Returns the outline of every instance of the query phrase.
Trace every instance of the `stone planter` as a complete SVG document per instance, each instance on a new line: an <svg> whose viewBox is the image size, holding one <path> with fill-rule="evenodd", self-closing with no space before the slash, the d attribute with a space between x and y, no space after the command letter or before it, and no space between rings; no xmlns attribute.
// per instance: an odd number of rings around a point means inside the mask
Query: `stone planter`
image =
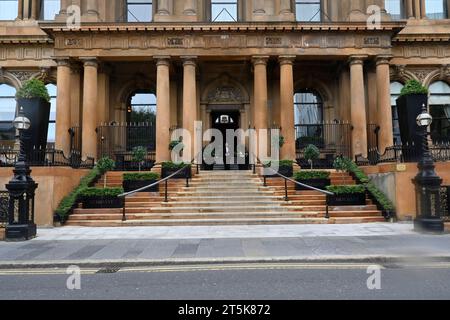
<svg viewBox="0 0 450 320"><path fill-rule="evenodd" d="M82 205L84 209L92 209L113 208L123 208L124 204L124 200L123 198L113 197L104 196L100 197L82 197L81 200Z"/></svg>
<svg viewBox="0 0 450 320"><path fill-rule="evenodd" d="M345 194L327 195L327 204L331 206L359 206L366 205L366 194L364 193L348 193L350 194Z"/></svg>
<svg viewBox="0 0 450 320"><path fill-rule="evenodd" d="M192 178L191 168L190 164L189 166L185 168L179 173L173 177L171 178L176 179L181 179ZM181 169L164 168L163 166L162 170L162 174L161 172L162 179L166 178L180 170Z"/></svg>
<svg viewBox="0 0 450 320"><path fill-rule="evenodd" d="M326 190L324 189L331 184L331 180L329 179L304 179L302 180L296 180L299 182L322 190ZM296 184L295 189L299 191L303 191L312 190L307 188Z"/></svg>
<svg viewBox="0 0 450 320"><path fill-rule="evenodd" d="M159 180L124 180L123 183L123 187L125 192L131 192L150 185L155 183ZM143 191L144 192L158 192L159 190L159 185L157 185Z"/></svg>

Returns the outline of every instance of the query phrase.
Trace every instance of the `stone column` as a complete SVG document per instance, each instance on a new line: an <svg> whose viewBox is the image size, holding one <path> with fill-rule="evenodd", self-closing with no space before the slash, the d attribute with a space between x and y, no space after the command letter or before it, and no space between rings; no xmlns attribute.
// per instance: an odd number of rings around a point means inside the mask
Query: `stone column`
<svg viewBox="0 0 450 320"><path fill-rule="evenodd" d="M292 13L291 0L280 0L280 14L290 14Z"/></svg>
<svg viewBox="0 0 450 320"><path fill-rule="evenodd" d="M170 15L171 10L171 6L169 2L169 0L158 0L157 14L160 15Z"/></svg>
<svg viewBox="0 0 450 320"><path fill-rule="evenodd" d="M254 0L253 3L253 13L256 14L265 14L264 5L264 0Z"/></svg>
<svg viewBox="0 0 450 320"><path fill-rule="evenodd" d="M393 133L392 114L391 105L390 82L390 78L389 61L390 57L386 56L377 57L376 67L377 87L378 123L380 127L379 144L379 151L384 154L385 148L393 146Z"/></svg>
<svg viewBox="0 0 450 320"><path fill-rule="evenodd" d="M155 57L157 60L157 86L156 90L157 102L156 129L157 134L156 137L156 163L159 163L171 160L169 147L170 139L171 114L170 93L170 57Z"/></svg>
<svg viewBox="0 0 450 320"><path fill-rule="evenodd" d="M186 15L196 15L197 9L197 5L196 0L184 0L184 9L183 14Z"/></svg>
<svg viewBox="0 0 450 320"><path fill-rule="evenodd" d="M70 148L70 136L69 131L71 123L71 71L69 59L61 59L57 61L57 89L56 122L56 130L55 149L62 150L67 157L69 156Z"/></svg>
<svg viewBox="0 0 450 320"><path fill-rule="evenodd" d="M66 15L67 13L67 8L68 8L70 4L70 0L61 0L61 4L60 13L58 14L62 15Z"/></svg>
<svg viewBox="0 0 450 320"><path fill-rule="evenodd" d="M23 0L19 0L18 3L18 12L17 19L19 20L23 20Z"/></svg>
<svg viewBox="0 0 450 320"><path fill-rule="evenodd" d="M413 1L415 0L407 0L405 6L406 15L408 19L414 18L413 5Z"/></svg>
<svg viewBox="0 0 450 320"><path fill-rule="evenodd" d="M183 66L184 70L183 75L183 129L188 130L191 136L190 143L188 139L184 141L185 150L190 150L190 152L183 152L183 160L186 162L190 162L195 155L194 150L195 131L194 124L197 118L197 104L196 73L196 57L183 57Z"/></svg>
<svg viewBox="0 0 450 320"><path fill-rule="evenodd" d="M420 0L420 18L424 19L425 17L426 19L426 11L425 0Z"/></svg>
<svg viewBox="0 0 450 320"><path fill-rule="evenodd" d="M254 96L253 98L254 102L253 109L254 125L259 141L259 131L262 129L268 130L268 99L267 76L267 66L268 56L258 56L253 58L254 72ZM256 151L259 152L259 148L255 148ZM281 87L281 92L283 89Z"/></svg>
<svg viewBox="0 0 450 320"><path fill-rule="evenodd" d="M36 20L37 19L39 14L38 11L38 1L36 0L32 0L31 5L31 13L30 17L32 20Z"/></svg>
<svg viewBox="0 0 450 320"><path fill-rule="evenodd" d="M82 155L84 158L88 156L96 158L97 156L97 139L96 128L97 124L96 113L97 102L98 84L98 61L92 58L84 59L84 72L83 95L82 131Z"/></svg>
<svg viewBox="0 0 450 320"><path fill-rule="evenodd" d="M280 119L281 133L285 138L285 143L281 150L281 159L296 160L295 133L294 95L294 87L293 64L296 56L280 56L279 60L280 62L280 98L281 114Z"/></svg>
<svg viewBox="0 0 450 320"><path fill-rule="evenodd" d="M414 9L415 17L416 19L420 19L421 17L421 0L414 0Z"/></svg>
<svg viewBox="0 0 450 320"><path fill-rule="evenodd" d="M364 76L363 68L364 60L368 57L364 56L352 56L350 59L350 78L351 120L353 128L352 133L352 154L353 156L360 154L367 157L367 128L365 95Z"/></svg>
<svg viewBox="0 0 450 320"><path fill-rule="evenodd" d="M98 0L90 0L86 1L86 14L91 17L95 17L94 18L98 17Z"/></svg>

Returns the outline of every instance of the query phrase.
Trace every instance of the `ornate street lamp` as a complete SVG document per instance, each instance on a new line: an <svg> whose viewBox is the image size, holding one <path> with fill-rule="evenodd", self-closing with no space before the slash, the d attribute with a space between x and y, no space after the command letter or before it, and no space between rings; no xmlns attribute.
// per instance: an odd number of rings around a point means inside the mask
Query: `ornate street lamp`
<svg viewBox="0 0 450 320"><path fill-rule="evenodd" d="M15 127L19 132L20 148L18 159L15 165L13 179L6 186L9 193L8 222L6 228L6 241L24 241L36 237L36 225L34 222L34 203L35 191L38 185L33 180L30 175L31 171L26 161L26 155L24 146L23 135L24 131L30 129L30 120L19 113L19 116L15 119L13 123Z"/></svg>
<svg viewBox="0 0 450 320"><path fill-rule="evenodd" d="M431 124L433 120L427 109L427 107L424 103L422 107L422 112L417 118L417 124L422 132L421 149L422 150L420 160L418 164L419 172L414 181L416 188L417 214L418 214L414 224L417 231L436 232L444 232L444 223L441 216L440 189L443 180L436 174L435 169L434 161L431 155L428 143L428 128Z"/></svg>

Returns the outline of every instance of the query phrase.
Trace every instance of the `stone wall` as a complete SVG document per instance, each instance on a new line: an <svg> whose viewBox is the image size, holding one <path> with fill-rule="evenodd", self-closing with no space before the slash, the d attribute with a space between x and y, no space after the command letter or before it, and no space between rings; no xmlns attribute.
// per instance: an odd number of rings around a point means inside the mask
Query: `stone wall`
<svg viewBox="0 0 450 320"><path fill-rule="evenodd" d="M35 205L35 221L38 226L43 227L53 227L53 216L55 211L61 200L75 188L79 183L81 178L87 174L89 170L80 170L69 168L56 167L48 168L32 168L32 177L39 185L36 192ZM0 168L0 189L6 190L5 185L9 182L12 177L12 168ZM0 240L1 238L1 230L0 232Z"/></svg>

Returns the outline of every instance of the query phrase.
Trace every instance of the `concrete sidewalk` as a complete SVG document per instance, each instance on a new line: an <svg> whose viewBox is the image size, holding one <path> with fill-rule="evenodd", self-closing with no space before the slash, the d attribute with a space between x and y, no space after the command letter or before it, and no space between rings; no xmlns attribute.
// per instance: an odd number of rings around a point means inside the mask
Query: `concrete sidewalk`
<svg viewBox="0 0 450 320"><path fill-rule="evenodd" d="M0 242L0 268L31 266L54 267L74 264L82 266L168 264L243 262L303 262L386 262L410 259L419 260L436 259L450 262L450 235L426 235L414 233L412 224L400 224L378 223L376 224L344 225L254 226L178 227L93 228L69 227L50 229L39 229L38 238L28 242L14 243Z"/></svg>

